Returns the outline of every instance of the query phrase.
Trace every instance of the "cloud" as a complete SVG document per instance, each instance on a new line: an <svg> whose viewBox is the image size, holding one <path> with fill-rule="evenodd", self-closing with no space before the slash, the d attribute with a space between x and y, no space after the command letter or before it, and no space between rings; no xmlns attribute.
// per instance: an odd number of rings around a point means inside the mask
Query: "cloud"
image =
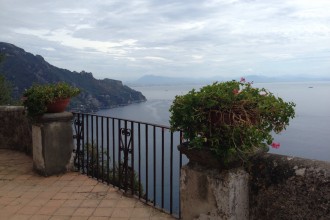
<svg viewBox="0 0 330 220"><path fill-rule="evenodd" d="M145 57L143 57L143 59L153 61L170 62L171 61L162 57L147 56Z"/></svg>
<svg viewBox="0 0 330 220"><path fill-rule="evenodd" d="M111 42L109 41L105 42L74 37L72 30L62 29L50 31L46 30L32 30L23 28L20 28L13 31L19 34L31 35L42 39L59 43L59 44L77 49L91 49L100 52L111 54L119 55L126 54L125 47L128 46L134 46L136 40L132 39L122 40L115 42Z"/></svg>
<svg viewBox="0 0 330 220"><path fill-rule="evenodd" d="M48 51L55 51L55 49L51 47L44 47L40 49L42 49Z"/></svg>
<svg viewBox="0 0 330 220"><path fill-rule="evenodd" d="M93 73L97 78L110 77L117 77L121 79L134 79L148 73L161 75L186 76L242 75L248 69L265 75L288 74L312 74L315 65L319 66L317 74L328 75L330 52L330 0L272 0L268 1L256 0L210 0L206 1L142 0L135 0L123 2L118 0L106 1L97 0L93 1L52 1L32 0L28 2L17 0L0 0L2 11L0 15L0 41L13 43L33 53L42 55L51 63L60 67L78 71L83 69Z"/></svg>

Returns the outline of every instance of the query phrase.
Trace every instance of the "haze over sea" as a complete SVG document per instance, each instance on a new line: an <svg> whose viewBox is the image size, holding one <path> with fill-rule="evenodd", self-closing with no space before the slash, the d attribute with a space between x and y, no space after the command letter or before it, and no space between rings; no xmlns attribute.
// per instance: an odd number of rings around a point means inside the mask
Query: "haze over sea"
<svg viewBox="0 0 330 220"><path fill-rule="evenodd" d="M287 101L292 101L296 103L296 117L292 119L287 129L280 134L274 135L275 141L281 143L280 149L270 149L271 153L287 155L320 160L330 161L330 98L328 97L330 93L330 82L305 82L291 83L255 83L254 86L267 88L271 92ZM98 114L113 117L135 120L164 125L169 125L169 120L170 114L168 110L175 96L185 94L193 88L198 89L203 85L167 85L165 86L145 86L131 87L134 89L142 92L148 100L147 102L134 104L127 106L99 111Z"/></svg>

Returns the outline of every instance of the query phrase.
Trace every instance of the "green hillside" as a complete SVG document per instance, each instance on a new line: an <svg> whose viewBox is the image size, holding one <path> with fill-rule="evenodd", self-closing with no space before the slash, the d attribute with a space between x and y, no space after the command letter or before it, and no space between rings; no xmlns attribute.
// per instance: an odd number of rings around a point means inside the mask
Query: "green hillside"
<svg viewBox="0 0 330 220"><path fill-rule="evenodd" d="M29 88L33 83L44 84L62 81L68 82L72 85L82 89L82 93L77 97L73 98L70 108L88 111L95 111L104 108L109 108L117 106L130 104L136 102L142 102L147 100L142 93L134 90L125 85L123 85L121 81L110 79L99 80L94 78L92 74L84 71L79 73L56 67L46 62L42 56L29 53L20 48L8 43L0 42L0 54L4 54L4 59L0 65L0 74L4 76L6 80L12 84L13 88L13 93L12 95L14 99L19 99L25 89Z"/></svg>

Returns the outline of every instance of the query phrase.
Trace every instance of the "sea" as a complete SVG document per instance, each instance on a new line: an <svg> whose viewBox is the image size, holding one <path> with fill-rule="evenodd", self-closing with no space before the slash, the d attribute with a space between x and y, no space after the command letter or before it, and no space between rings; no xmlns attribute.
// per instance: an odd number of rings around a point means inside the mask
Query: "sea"
<svg viewBox="0 0 330 220"><path fill-rule="evenodd" d="M255 83L254 87L262 87L267 89L275 95L280 97L287 101L294 102L296 106L295 110L296 114L295 118L291 120L287 129L279 134L274 134L274 141L281 143L280 149L274 149L270 148L270 153L313 159L317 160L330 161L330 82L288 82L286 83ZM146 97L148 101L141 103L137 103L126 106L110 109L101 110L96 113L100 115L140 121L162 125L169 126L169 120L170 116L169 109L176 95L183 95L195 87L196 91L204 85L157 85L149 86L131 86L134 90L141 91Z"/></svg>

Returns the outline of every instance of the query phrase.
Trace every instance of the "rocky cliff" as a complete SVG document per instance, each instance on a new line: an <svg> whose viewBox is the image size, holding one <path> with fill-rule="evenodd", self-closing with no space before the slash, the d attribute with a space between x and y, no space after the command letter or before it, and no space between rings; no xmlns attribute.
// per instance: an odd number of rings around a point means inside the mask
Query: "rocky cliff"
<svg viewBox="0 0 330 220"><path fill-rule="evenodd" d="M80 95L71 101L71 108L86 111L94 111L103 108L109 108L122 105L126 105L131 103L147 101L141 92L136 91L124 85L121 81L110 79L99 80L94 78L92 74L84 71L78 72L74 72L64 69L59 68L48 63L42 56L29 53L20 48L8 43L0 42L0 54L4 54L4 59L0 66L0 73L12 84L13 90L13 96L16 100L20 98L25 89L29 88L33 83L44 84L65 81L81 89L82 91Z"/></svg>

